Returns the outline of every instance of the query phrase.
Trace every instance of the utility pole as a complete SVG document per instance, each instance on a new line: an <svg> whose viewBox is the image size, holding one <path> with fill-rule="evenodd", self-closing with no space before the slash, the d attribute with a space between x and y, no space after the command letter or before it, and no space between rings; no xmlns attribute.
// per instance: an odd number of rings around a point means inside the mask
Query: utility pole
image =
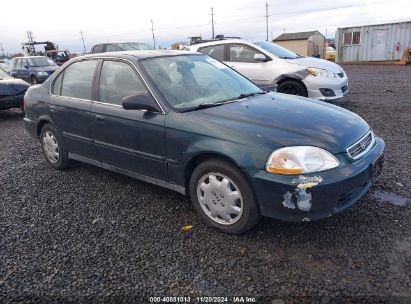
<svg viewBox="0 0 411 304"><path fill-rule="evenodd" d="M27 31L28 42L33 42L33 38L32 33L31 31Z"/></svg>
<svg viewBox="0 0 411 304"><path fill-rule="evenodd" d="M34 42L33 38L33 34L32 32L28 30L27 33L28 42L30 43L26 48L25 50L23 46L23 49L28 52L29 56L30 54L31 56L36 54L36 50L35 49L34 44L31 43Z"/></svg>
<svg viewBox="0 0 411 304"><path fill-rule="evenodd" d="M266 20L266 41L268 41L269 32L268 31L268 17L269 19L268 10L268 6L269 6L267 2L266 3L266 16L265 14Z"/></svg>
<svg viewBox="0 0 411 304"><path fill-rule="evenodd" d="M211 9L211 16L212 32L212 38L213 40L215 36L214 31L214 10L212 6Z"/></svg>
<svg viewBox="0 0 411 304"><path fill-rule="evenodd" d="M4 57L4 50L2 45L0 42L0 49L2 53L2 57Z"/></svg>
<svg viewBox="0 0 411 304"><path fill-rule="evenodd" d="M326 39L327 41L327 34L328 28L326 28L326 32L325 37L323 49L323 56L324 60L326 56L326 50L327 44Z"/></svg>
<svg viewBox="0 0 411 304"><path fill-rule="evenodd" d="M86 50L84 38L83 33L84 32L80 31L81 37L83 44L84 53L88 52Z"/></svg>
<svg viewBox="0 0 411 304"><path fill-rule="evenodd" d="M155 40L154 29L154 25L153 27L154 22L155 21L151 20L151 28L152 34L153 44L153 48L156 49Z"/></svg>

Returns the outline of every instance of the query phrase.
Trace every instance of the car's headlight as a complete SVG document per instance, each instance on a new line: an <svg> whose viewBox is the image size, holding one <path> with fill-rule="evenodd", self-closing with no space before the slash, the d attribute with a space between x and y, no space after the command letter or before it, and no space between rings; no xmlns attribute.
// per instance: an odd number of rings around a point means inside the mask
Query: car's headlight
<svg viewBox="0 0 411 304"><path fill-rule="evenodd" d="M332 72L328 70L323 69L311 68L307 68L307 72L312 75L317 76L332 78L336 78L337 76Z"/></svg>
<svg viewBox="0 0 411 304"><path fill-rule="evenodd" d="M266 166L266 171L273 173L288 174L299 174L316 172L334 168L339 166L339 161L329 152L321 148L310 146L295 146L293 147L289 147L281 148L272 152L267 161Z"/></svg>
<svg viewBox="0 0 411 304"><path fill-rule="evenodd" d="M36 75L41 76L47 76L48 74L48 73L43 71L40 71L36 73L38 74Z"/></svg>

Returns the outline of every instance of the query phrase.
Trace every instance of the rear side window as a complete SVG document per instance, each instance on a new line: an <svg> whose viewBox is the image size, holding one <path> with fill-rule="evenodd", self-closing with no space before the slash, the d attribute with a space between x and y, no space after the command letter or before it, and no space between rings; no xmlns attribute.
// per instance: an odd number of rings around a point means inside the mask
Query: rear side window
<svg viewBox="0 0 411 304"><path fill-rule="evenodd" d="M121 105L122 101L124 97L140 93L148 93L142 81L130 65L122 62L112 61L104 61L101 72L99 94L99 101L117 105Z"/></svg>
<svg viewBox="0 0 411 304"><path fill-rule="evenodd" d="M224 61L224 45L214 45L205 47L199 49L200 52L208 55L220 61Z"/></svg>
<svg viewBox="0 0 411 304"><path fill-rule="evenodd" d="M246 62L251 63L258 62L254 60L254 56L257 54L261 54L261 53L252 48L245 45L239 44L235 44L237 45L230 45L230 53L229 51L230 57L230 61L235 62Z"/></svg>
<svg viewBox="0 0 411 304"><path fill-rule="evenodd" d="M52 90L52 94L55 95L61 95L61 88L62 80L64 73L60 73L54 82Z"/></svg>
<svg viewBox="0 0 411 304"><path fill-rule="evenodd" d="M77 98L82 99L91 100L91 91L94 73L96 68L97 60L89 60L85 61L81 61L74 63L67 67L64 71L64 75L62 76L61 95L62 96Z"/></svg>
<svg viewBox="0 0 411 304"><path fill-rule="evenodd" d="M92 53L102 53L103 51L103 47L105 46L101 45L97 45L93 47Z"/></svg>

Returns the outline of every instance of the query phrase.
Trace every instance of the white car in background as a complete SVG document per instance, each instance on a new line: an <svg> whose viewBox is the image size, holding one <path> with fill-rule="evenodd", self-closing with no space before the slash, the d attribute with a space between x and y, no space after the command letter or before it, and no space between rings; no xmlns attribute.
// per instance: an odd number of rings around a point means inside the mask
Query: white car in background
<svg viewBox="0 0 411 304"><path fill-rule="evenodd" d="M347 75L340 66L332 62L326 60L310 57L303 57L273 43L267 42L259 42L253 43L240 39L221 39L197 43L188 47L189 51L196 51L201 52L223 62L247 77L263 89L274 90L283 93L297 95L322 100L331 100L340 98L346 95L349 91Z"/></svg>
<svg viewBox="0 0 411 304"><path fill-rule="evenodd" d="M4 70L5 72L9 73L10 71L10 60L6 59L0 59L0 68Z"/></svg>

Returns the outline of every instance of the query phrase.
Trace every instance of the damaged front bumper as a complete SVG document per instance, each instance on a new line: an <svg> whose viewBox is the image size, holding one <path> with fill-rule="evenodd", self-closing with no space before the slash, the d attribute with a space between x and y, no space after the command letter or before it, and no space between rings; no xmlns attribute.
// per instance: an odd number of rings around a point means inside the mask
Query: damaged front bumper
<svg viewBox="0 0 411 304"><path fill-rule="evenodd" d="M315 220L327 217L342 211L355 203L367 192L371 185L373 180L381 171L383 160L383 153L385 145L382 139L376 138L374 146L368 153L361 158L355 161L351 160L347 154L342 154L338 155L341 165L337 168L312 174L296 175L290 175L274 174L261 170L254 172L247 172L252 176L252 180L255 191L260 207L261 214L268 217L288 221L308 221Z"/></svg>

